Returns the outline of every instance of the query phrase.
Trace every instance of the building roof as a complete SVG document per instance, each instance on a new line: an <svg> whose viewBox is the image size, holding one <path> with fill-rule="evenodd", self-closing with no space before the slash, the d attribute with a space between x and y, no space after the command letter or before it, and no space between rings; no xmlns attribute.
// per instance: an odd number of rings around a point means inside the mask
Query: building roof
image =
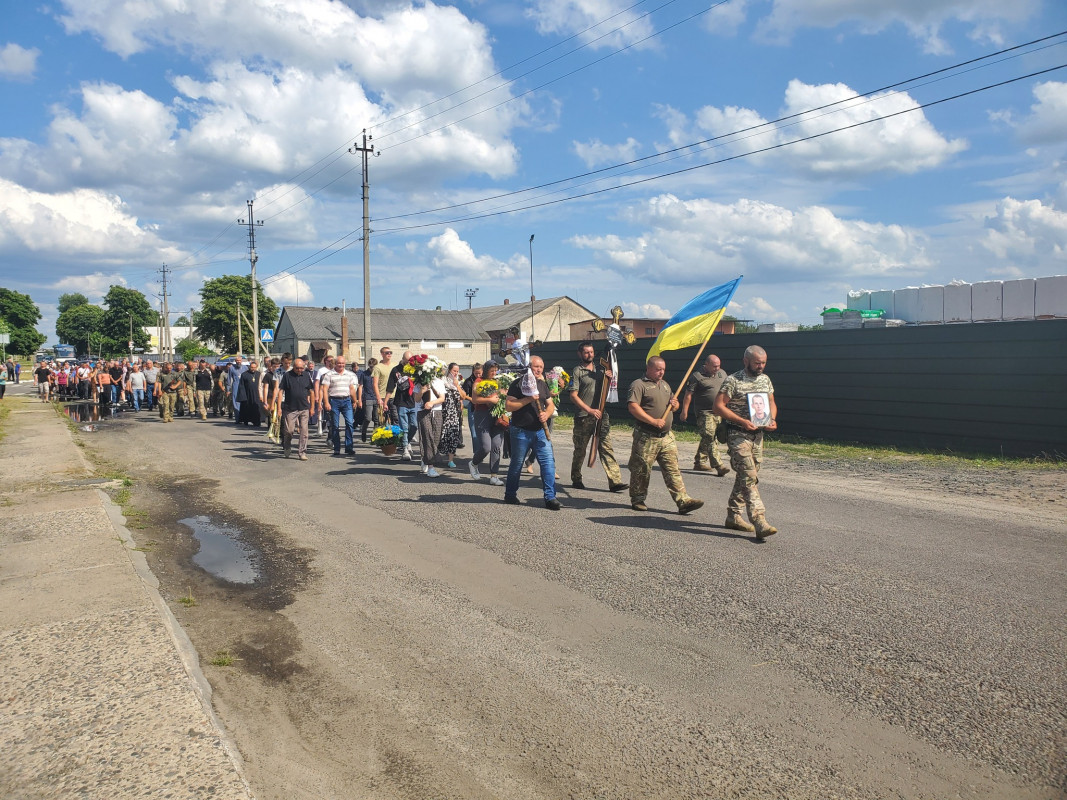
<svg viewBox="0 0 1067 800"><path fill-rule="evenodd" d="M531 305L528 301L494 306L489 306L472 308L469 313L477 319L484 330L492 332L510 329L529 319L531 315ZM566 295L547 299L535 300L533 304L534 314L544 311L565 301L573 304L579 308L585 308ZM595 314L590 311L590 318L594 318Z"/></svg>
<svg viewBox="0 0 1067 800"><path fill-rule="evenodd" d="M489 337L478 321L465 311L408 309L371 309L372 338L376 341L488 341ZM285 306L281 314L288 318L299 340L334 341L341 339L341 309L335 308ZM348 308L348 338L353 341L361 340L363 333L363 308Z"/></svg>

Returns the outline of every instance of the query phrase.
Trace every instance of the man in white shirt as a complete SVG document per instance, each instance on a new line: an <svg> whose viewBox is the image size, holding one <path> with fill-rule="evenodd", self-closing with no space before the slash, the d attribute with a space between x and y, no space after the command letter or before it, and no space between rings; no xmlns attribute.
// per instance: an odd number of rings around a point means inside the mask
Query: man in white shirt
<svg viewBox="0 0 1067 800"><path fill-rule="evenodd" d="M334 369L323 372L318 382L320 403L323 415L328 412L333 416L329 436L329 440L333 446L333 455L340 455L340 421L343 414L345 425L345 453L350 455L354 453L354 410L359 402L360 385L356 374L346 369L346 361L342 355L332 361Z"/></svg>

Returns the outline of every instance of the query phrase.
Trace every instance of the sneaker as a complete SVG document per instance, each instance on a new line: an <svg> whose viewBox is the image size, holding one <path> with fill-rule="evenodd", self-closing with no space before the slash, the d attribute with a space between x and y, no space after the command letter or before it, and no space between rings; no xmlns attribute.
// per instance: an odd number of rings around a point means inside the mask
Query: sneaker
<svg viewBox="0 0 1067 800"><path fill-rule="evenodd" d="M558 500L554 499L545 500L544 503L545 507L550 510L557 511L561 509L561 504Z"/></svg>
<svg viewBox="0 0 1067 800"><path fill-rule="evenodd" d="M431 467L425 473L428 477L432 478L436 478L440 476L440 474L435 468Z"/></svg>
<svg viewBox="0 0 1067 800"><path fill-rule="evenodd" d="M700 508L705 504L703 500L689 499L680 504L678 509L680 514L684 515Z"/></svg>
<svg viewBox="0 0 1067 800"><path fill-rule="evenodd" d="M476 480L480 480L481 476L478 466L471 461L469 464L469 471L472 478Z"/></svg>
<svg viewBox="0 0 1067 800"><path fill-rule="evenodd" d="M407 461L412 461L412 453L410 445L405 447L403 455L403 459Z"/></svg>
<svg viewBox="0 0 1067 800"><path fill-rule="evenodd" d="M421 473L425 475L425 474L429 474L428 473L429 468L427 464L422 464L421 467Z"/></svg>
<svg viewBox="0 0 1067 800"><path fill-rule="evenodd" d="M453 461L449 461L447 465L449 469L450 468L455 468L457 464Z"/></svg>
<svg viewBox="0 0 1067 800"><path fill-rule="evenodd" d="M511 505L520 505L520 501L517 497L509 496L505 496L503 503Z"/></svg>
<svg viewBox="0 0 1067 800"><path fill-rule="evenodd" d="M489 484L495 486L503 486L505 482L495 475L490 477Z"/></svg>
<svg viewBox="0 0 1067 800"><path fill-rule="evenodd" d="M299 454L298 455L298 460L303 461L308 461L308 458L306 454L301 453Z"/></svg>
<svg viewBox="0 0 1067 800"><path fill-rule="evenodd" d="M636 511L648 511L648 507L642 502L631 502L631 508Z"/></svg>

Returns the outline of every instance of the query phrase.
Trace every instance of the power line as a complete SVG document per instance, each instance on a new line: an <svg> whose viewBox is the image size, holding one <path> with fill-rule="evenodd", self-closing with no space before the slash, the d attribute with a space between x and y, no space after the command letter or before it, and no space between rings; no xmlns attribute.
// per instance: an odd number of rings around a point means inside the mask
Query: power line
<svg viewBox="0 0 1067 800"><path fill-rule="evenodd" d="M507 210L500 210L435 222L384 229L375 231L381 235L431 227L439 227L456 223L504 215L580 199L658 180L780 149L911 113L982 92L1067 68L1067 63L998 82L880 116L799 138L715 160L601 189ZM263 281L263 283L302 271L346 249L359 240L354 240L334 250L329 248L358 232L352 231L298 263L297 265L323 252L322 257L296 269L288 268Z"/></svg>

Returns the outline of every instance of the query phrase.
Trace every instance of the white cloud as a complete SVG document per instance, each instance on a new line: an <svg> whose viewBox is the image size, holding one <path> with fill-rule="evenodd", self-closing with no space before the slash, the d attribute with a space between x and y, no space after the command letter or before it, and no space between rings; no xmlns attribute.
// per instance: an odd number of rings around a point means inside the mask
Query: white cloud
<svg viewBox="0 0 1067 800"><path fill-rule="evenodd" d="M598 138L585 143L574 141L572 146L577 156L585 163L588 168L593 168L601 165L621 163L633 160L639 151L640 143L631 136L625 142L615 145L604 144Z"/></svg>
<svg viewBox="0 0 1067 800"><path fill-rule="evenodd" d="M628 8L633 4L625 0L537 0L526 14L536 22L538 32L546 36L555 34L570 35L579 34L581 42L590 44L595 48L617 48L632 44L650 35L654 31L649 17L645 17ZM653 46L650 42L637 47Z"/></svg>
<svg viewBox="0 0 1067 800"><path fill-rule="evenodd" d="M1022 265L1033 271L1050 270L1062 270L1063 264L1067 262L1067 212L1059 211L1036 200L1021 201L1008 197L997 203L995 214L985 219L986 233L980 244L999 259L1017 265Z"/></svg>
<svg viewBox="0 0 1067 800"><path fill-rule="evenodd" d="M777 310L770 302L759 296L755 296L739 304L739 313L734 315L741 318L752 319L758 322L779 321L785 321L789 316L785 313Z"/></svg>
<svg viewBox="0 0 1067 800"><path fill-rule="evenodd" d="M41 51L36 48L24 48L14 43L9 43L0 48L0 76L7 78L24 80L32 78L36 69L36 63Z"/></svg>
<svg viewBox="0 0 1067 800"><path fill-rule="evenodd" d="M1018 124L1018 130L1021 140L1031 144L1047 144L1067 141L1067 82L1043 82L1034 86L1033 93L1036 101L1031 107L1029 116Z"/></svg>
<svg viewBox="0 0 1067 800"><path fill-rule="evenodd" d="M723 4L714 5L705 16L703 24L708 31L714 34L724 36L735 36L745 19L748 11L748 0L732 0Z"/></svg>
<svg viewBox="0 0 1067 800"><path fill-rule="evenodd" d="M907 93L883 93L872 98L849 101L857 92L843 84L809 85L793 79L787 87L779 117L803 116L772 127L754 110L735 107L705 107L696 112L696 121L702 131L716 137L725 137L736 132L760 126L757 130L728 138L728 146L732 152L749 152L773 145L796 140L858 123L868 124L787 146L755 158L757 162L774 162L802 174L817 177L853 176L886 170L905 173L912 173L937 166L968 145L963 139L946 140L932 125ZM833 109L810 114L802 112L836 103ZM917 109L882 121L867 122L910 109Z"/></svg>
<svg viewBox="0 0 1067 800"><path fill-rule="evenodd" d="M970 37L976 40L998 44L1004 40L999 27L1005 23L1017 23L1032 17L1040 8L1040 0L1013 0L1007 3L1000 0L898 0L894 2L872 2L868 0L774 0L771 13L760 21L756 31L760 37L777 41L785 41L797 30L804 27L832 28L848 23L856 24L862 34L875 34L895 24L904 25L912 36L921 41L926 52L933 54L946 54L951 50L939 33L946 23L962 22L971 26Z"/></svg>
<svg viewBox="0 0 1067 800"><path fill-rule="evenodd" d="M131 259L174 260L181 256L181 252L159 238L155 232L140 226L136 217L132 216L118 196L88 189L51 194L36 192L0 177L0 253L22 250L38 253L55 253L86 258L97 263L120 263Z"/></svg>
<svg viewBox="0 0 1067 800"><path fill-rule="evenodd" d="M623 309L626 316L631 318L668 319L672 316L670 311L656 304L650 303L641 304L629 302L625 302L620 304Z"/></svg>
<svg viewBox="0 0 1067 800"><path fill-rule="evenodd" d="M792 210L763 202L743 200L727 205L703 199L685 201L671 195L662 195L630 210L627 221L646 229L639 236L577 236L569 243L596 252L625 278L637 277L663 284L709 286L743 273L748 283L780 283L853 277L920 274L931 264L924 251L924 236L899 226L840 219L826 208L815 206Z"/></svg>
<svg viewBox="0 0 1067 800"><path fill-rule="evenodd" d="M97 271L90 274L66 276L55 283L54 288L61 293L77 292L83 294L93 303L100 303L112 285L128 286L126 278L119 273L105 273Z"/></svg>
<svg viewBox="0 0 1067 800"><path fill-rule="evenodd" d="M514 266L487 255L477 256L470 244L460 238L456 231L448 227L445 232L431 239L427 245L431 258L431 263L437 277L458 277L507 280L517 275Z"/></svg>
<svg viewBox="0 0 1067 800"><path fill-rule="evenodd" d="M280 305L290 304L297 305L308 305L314 301L314 295L308 283L287 271L283 271L271 277L268 281L264 281L262 287L265 294Z"/></svg>

